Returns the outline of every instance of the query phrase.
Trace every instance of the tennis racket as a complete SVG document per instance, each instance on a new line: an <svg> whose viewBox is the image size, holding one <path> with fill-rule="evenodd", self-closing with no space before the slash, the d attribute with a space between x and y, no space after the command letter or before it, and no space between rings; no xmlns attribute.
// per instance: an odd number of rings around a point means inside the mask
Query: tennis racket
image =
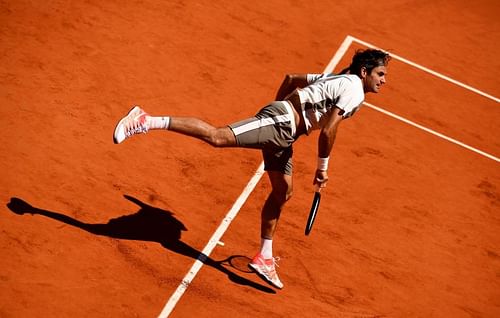
<svg viewBox="0 0 500 318"><path fill-rule="evenodd" d="M306 236L310 234L313 225L317 214L318 212L321 196L320 191L321 191L318 185L316 185L314 196L311 207L306 226L305 230L305 234Z"/></svg>

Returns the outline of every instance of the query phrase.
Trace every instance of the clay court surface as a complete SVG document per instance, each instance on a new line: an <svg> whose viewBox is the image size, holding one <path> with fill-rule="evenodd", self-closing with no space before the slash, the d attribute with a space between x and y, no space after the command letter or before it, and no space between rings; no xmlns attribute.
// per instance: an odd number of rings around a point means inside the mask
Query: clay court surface
<svg viewBox="0 0 500 318"><path fill-rule="evenodd" d="M196 115L219 126L249 117L273 99L285 73L321 73L349 34L495 97L500 97L499 62L500 8L497 1L300 1L296 0L244 1L178 1L0 1L0 123L2 131L0 154L0 317L158 317L224 218L260 165L259 151L239 149L216 149L185 136L155 131L114 146L111 136L116 122L136 103L154 115ZM453 143L366 106L352 118L342 123L330 164L330 183L323 196L319 214L310 237L303 234L312 196L312 179L316 163L316 134L299 140L294 147L294 195L283 213L274 242L274 254L281 257L279 274L286 287L278 292L247 270L247 263L259 247L259 214L270 187L264 174L222 237L225 246L217 245L173 309L169 317L500 317L500 162ZM369 103L498 158L500 154L500 102L454 84L395 59L390 64L387 84L378 95L366 95ZM355 49L367 47L353 41L334 71L347 65Z"/></svg>

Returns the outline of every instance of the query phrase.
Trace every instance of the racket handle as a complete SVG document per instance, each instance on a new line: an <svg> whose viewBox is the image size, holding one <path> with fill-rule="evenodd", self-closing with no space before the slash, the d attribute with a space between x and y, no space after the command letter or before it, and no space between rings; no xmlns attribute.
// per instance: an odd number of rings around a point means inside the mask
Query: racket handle
<svg viewBox="0 0 500 318"><path fill-rule="evenodd" d="M319 184L317 182L314 186L314 192L318 192L318 194L321 190L321 188Z"/></svg>

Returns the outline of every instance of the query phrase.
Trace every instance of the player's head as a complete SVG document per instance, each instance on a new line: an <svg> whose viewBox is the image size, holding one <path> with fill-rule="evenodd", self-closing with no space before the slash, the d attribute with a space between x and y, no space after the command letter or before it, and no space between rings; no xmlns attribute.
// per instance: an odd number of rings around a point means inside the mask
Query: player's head
<svg viewBox="0 0 500 318"><path fill-rule="evenodd" d="M379 66L387 66L391 58L388 53L384 52L380 50L372 49L368 49L364 50L357 50L352 59L352 61L348 69L350 74L355 74L361 77L363 69L368 73L366 74L371 74L373 69Z"/></svg>
<svg viewBox="0 0 500 318"><path fill-rule="evenodd" d="M385 84L385 76L387 73L387 66L391 58L388 53L374 49L367 49L365 50L357 50L352 59L352 61L349 67L342 71L342 73L348 73L357 75L362 79L365 92L372 92L377 93L382 85Z"/></svg>

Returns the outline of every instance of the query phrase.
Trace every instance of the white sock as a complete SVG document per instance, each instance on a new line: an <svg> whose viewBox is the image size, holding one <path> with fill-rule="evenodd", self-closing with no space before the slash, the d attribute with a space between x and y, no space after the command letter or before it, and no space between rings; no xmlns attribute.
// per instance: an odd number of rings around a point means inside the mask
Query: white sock
<svg viewBox="0 0 500 318"><path fill-rule="evenodd" d="M260 252L264 258L264 259L268 259L272 258L273 253L272 248L272 240L268 239L263 239L262 237L261 242L261 252Z"/></svg>
<svg viewBox="0 0 500 318"><path fill-rule="evenodd" d="M155 117L149 116L147 118L147 122L150 130L151 129L169 129L170 121L170 117L166 116L160 117Z"/></svg>

